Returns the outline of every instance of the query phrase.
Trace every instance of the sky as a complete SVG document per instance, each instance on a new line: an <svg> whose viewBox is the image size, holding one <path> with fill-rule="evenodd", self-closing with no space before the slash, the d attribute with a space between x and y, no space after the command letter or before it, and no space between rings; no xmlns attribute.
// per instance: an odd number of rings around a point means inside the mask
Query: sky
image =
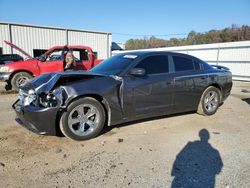
<svg viewBox="0 0 250 188"><path fill-rule="evenodd" d="M10 22L28 24L43 25L48 26L78 29L111 32L112 34L112 40L115 42L124 42L131 38L140 38L149 37L153 35L160 38L168 39L172 37L184 37L192 30L199 32L205 32L214 29L222 29L233 24L242 25L250 25L250 0L122 0L67 0L5 0L0 0L0 22Z"/></svg>

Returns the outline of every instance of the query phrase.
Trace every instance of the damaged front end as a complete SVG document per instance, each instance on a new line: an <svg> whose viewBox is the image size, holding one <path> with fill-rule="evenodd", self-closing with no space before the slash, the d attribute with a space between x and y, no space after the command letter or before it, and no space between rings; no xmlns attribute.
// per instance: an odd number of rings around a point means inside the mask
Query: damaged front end
<svg viewBox="0 0 250 188"><path fill-rule="evenodd" d="M22 89L20 89L18 98L21 102L22 106L29 106L29 105L33 106L37 106L42 108L46 108L53 107L62 106L63 101L62 90L60 87L52 91L47 93L45 92L38 93L36 90L32 89L26 91Z"/></svg>
<svg viewBox="0 0 250 188"><path fill-rule="evenodd" d="M12 106L16 113L17 114L16 121L21 125L34 133L50 135L55 135L58 133L57 129L57 125L59 117L63 113L66 108L67 102L75 97L79 94L71 87L69 83L73 84L77 81L81 80L85 80L96 77L100 77L100 75L93 75L85 73L71 73L49 73L51 74L46 74L33 79L29 82L21 86L20 87L18 99Z"/></svg>
<svg viewBox="0 0 250 188"><path fill-rule="evenodd" d="M47 135L57 135L56 125L57 119L58 114L62 111L66 99L65 91L61 87L53 88L55 83L56 75L54 75L46 81L45 76L36 80L32 80L32 81L20 87L18 99L12 106L15 111L17 116L16 119L17 123L21 125L31 131L38 134ZM38 83L43 81L43 84Z"/></svg>
<svg viewBox="0 0 250 188"><path fill-rule="evenodd" d="M57 116L60 111L62 102L62 94L60 89L57 89L52 92L47 93L42 93L38 94L35 89L26 90L20 89L18 99L13 105L17 115L16 120L19 124L31 131L38 134L55 135L57 134L56 128Z"/></svg>
<svg viewBox="0 0 250 188"><path fill-rule="evenodd" d="M24 99L19 99L14 103L12 107L16 112L17 118L16 116L16 121L21 125L31 131L38 134L56 135L56 124L55 126L57 115L59 108L58 106L50 107L45 107L42 105L36 105L38 99L39 98L35 99L33 94L29 94L26 96L22 98Z"/></svg>

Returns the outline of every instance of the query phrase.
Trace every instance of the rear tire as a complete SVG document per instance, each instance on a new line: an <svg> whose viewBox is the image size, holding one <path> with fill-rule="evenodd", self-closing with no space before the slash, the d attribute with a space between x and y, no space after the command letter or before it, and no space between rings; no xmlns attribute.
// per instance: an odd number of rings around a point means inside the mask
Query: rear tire
<svg viewBox="0 0 250 188"><path fill-rule="evenodd" d="M203 93L200 100L197 111L197 113L203 115L207 116L215 114L220 104L220 98L221 94L219 89L213 86L209 86Z"/></svg>
<svg viewBox="0 0 250 188"><path fill-rule="evenodd" d="M12 90L18 91L19 90L19 86L22 84L23 84L32 78L32 75L26 72L17 72L19 73L15 73L10 82L11 82L11 86Z"/></svg>
<svg viewBox="0 0 250 188"><path fill-rule="evenodd" d="M102 130L104 126L105 122L105 112L103 107L102 104L95 99L90 97L85 97L72 102L68 107L66 112L63 113L62 116L60 120L60 129L63 134L67 137L74 140L78 140L77 141L90 139L96 137Z"/></svg>

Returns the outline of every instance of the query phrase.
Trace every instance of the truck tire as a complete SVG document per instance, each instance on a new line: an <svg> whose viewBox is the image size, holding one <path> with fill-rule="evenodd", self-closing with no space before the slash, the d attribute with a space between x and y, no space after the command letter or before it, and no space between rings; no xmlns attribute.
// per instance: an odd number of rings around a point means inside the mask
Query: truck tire
<svg viewBox="0 0 250 188"><path fill-rule="evenodd" d="M198 106L197 113L201 115L207 116L215 114L220 104L220 96L221 94L219 89L213 86L208 86L210 87L206 88L202 95Z"/></svg>
<svg viewBox="0 0 250 188"><path fill-rule="evenodd" d="M66 112L63 113L61 118L60 121L60 129L61 131L65 136L74 140L85 140L93 138L97 136L102 130L104 126L105 122L105 111L101 103L95 99L90 97L85 97L72 102L68 107Z"/></svg>
<svg viewBox="0 0 250 188"><path fill-rule="evenodd" d="M12 78L11 80L11 84L12 90L18 91L19 90L19 86L22 84L23 84L32 78L32 75L26 72L17 72L19 73L15 73Z"/></svg>
<svg viewBox="0 0 250 188"><path fill-rule="evenodd" d="M8 81L6 81L5 89L6 91L10 91L12 88L11 83Z"/></svg>

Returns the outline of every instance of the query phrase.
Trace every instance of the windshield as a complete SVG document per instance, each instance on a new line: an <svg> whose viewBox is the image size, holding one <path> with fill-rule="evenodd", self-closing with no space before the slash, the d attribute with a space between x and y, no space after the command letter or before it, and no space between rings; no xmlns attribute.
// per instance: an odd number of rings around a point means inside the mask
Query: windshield
<svg viewBox="0 0 250 188"><path fill-rule="evenodd" d="M138 56L134 55L128 55L120 54L122 55L117 55L107 59L96 66L89 71L91 72L100 74L111 75L119 75L124 69L128 67L131 62Z"/></svg>

